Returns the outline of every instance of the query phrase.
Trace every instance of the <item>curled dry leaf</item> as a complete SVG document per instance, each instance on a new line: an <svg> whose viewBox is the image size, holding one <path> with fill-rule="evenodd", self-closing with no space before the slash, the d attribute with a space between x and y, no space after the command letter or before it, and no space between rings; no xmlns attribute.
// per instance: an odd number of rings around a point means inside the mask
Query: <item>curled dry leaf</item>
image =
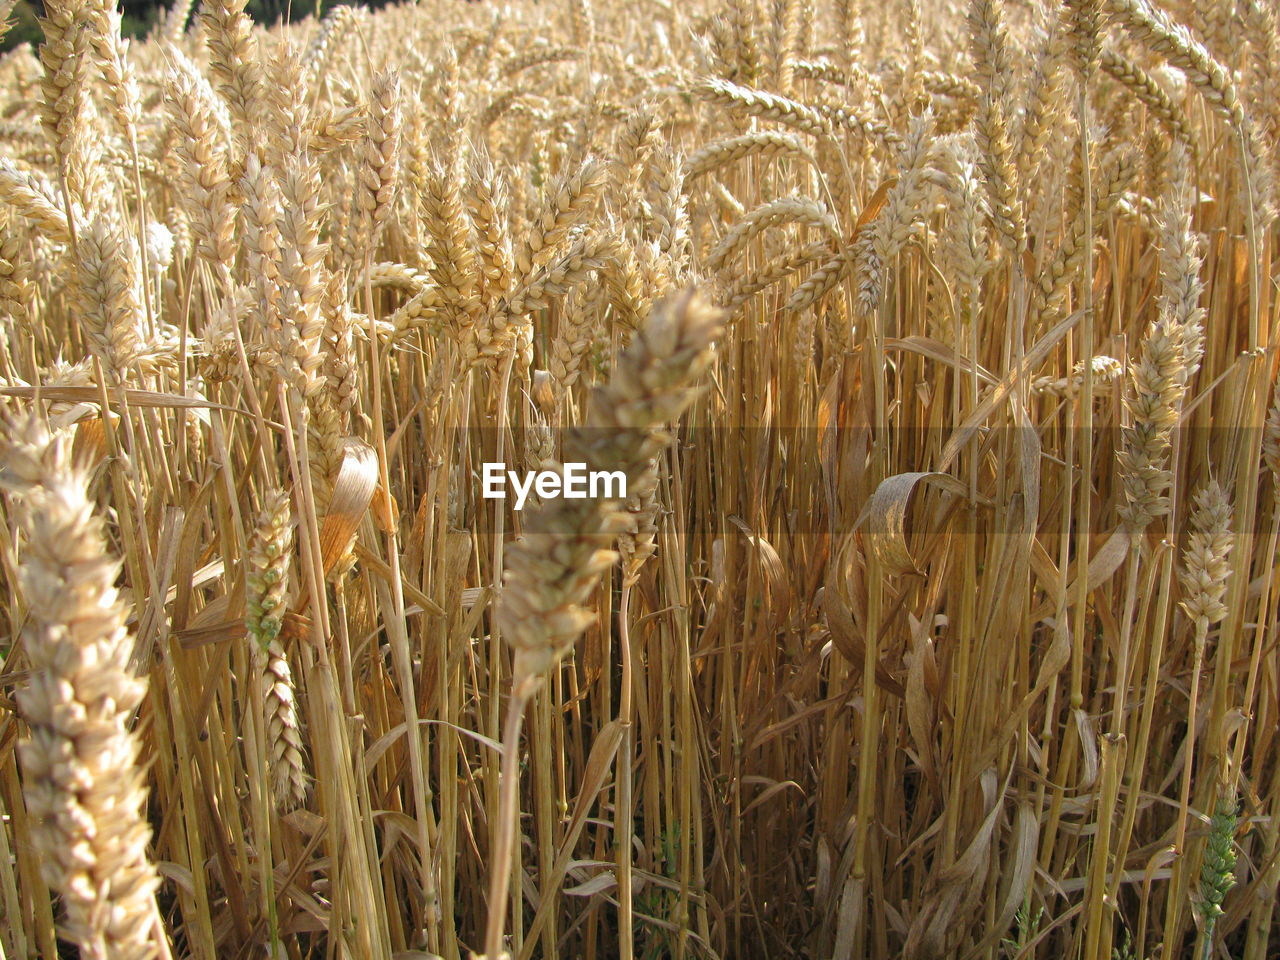
<svg viewBox="0 0 1280 960"><path fill-rule="evenodd" d="M909 472L888 477L879 484L855 524L855 529L866 524L865 535L871 551L887 572L896 575L917 574L921 572L912 556L907 542L906 517L912 494L921 482L933 484L945 493L966 498L968 491L965 485L950 475L938 472Z"/></svg>

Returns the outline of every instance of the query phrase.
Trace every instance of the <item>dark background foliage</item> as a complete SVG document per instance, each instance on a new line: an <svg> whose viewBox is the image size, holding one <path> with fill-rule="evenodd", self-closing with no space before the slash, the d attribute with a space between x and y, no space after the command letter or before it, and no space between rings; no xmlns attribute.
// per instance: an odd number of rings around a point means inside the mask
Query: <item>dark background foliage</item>
<svg viewBox="0 0 1280 960"><path fill-rule="evenodd" d="M337 4L339 0L293 0L291 10L289 0L248 0L246 9L256 22L273 23L287 16L293 21L316 13L318 7L320 16ZM0 43L0 49L6 50L23 43L39 43L42 37L37 18L43 13L41 0L18 0L11 17L15 25ZM173 0L124 0L121 4L125 36L141 36L146 34L171 4ZM375 7L382 6L385 0L345 0L345 2ZM198 1L192 7L198 7Z"/></svg>

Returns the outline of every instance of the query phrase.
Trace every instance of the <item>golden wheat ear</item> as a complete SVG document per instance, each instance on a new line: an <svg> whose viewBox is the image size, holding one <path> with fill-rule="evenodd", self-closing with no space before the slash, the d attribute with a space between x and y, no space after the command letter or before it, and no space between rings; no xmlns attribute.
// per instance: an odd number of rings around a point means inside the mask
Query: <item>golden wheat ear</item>
<svg viewBox="0 0 1280 960"><path fill-rule="evenodd" d="M627 493L644 498L651 489L652 461L670 440L663 427L680 416L696 396L697 382L714 357L712 346L721 328L721 311L691 290L655 304L651 317L619 359L608 384L594 392L585 430L566 436L564 459L585 462L592 469L620 470L627 476ZM554 500L535 511L526 522L524 540L510 549L497 621L516 652L516 680L539 675L563 656L594 617L583 606L603 573L616 559L613 549L615 536L635 526L622 500Z"/></svg>
<svg viewBox="0 0 1280 960"><path fill-rule="evenodd" d="M654 460L671 440L664 428L687 409L697 394L698 380L714 360L713 345L722 328L722 312L691 289L661 300L618 361L607 384L593 393L585 430L572 432L565 438L565 460L624 473L627 485L612 498L549 500L534 510L527 523L524 538L510 549L496 619L504 639L513 647L512 690L503 736L501 807L495 838L485 945L488 956L500 954L518 806L517 748L525 705L538 681L570 651L596 617L587 604L605 572L619 559L614 549L618 536L628 534L626 577L632 578L648 551L646 522L631 511L625 497L635 495L642 514L655 485Z"/></svg>
<svg viewBox="0 0 1280 960"><path fill-rule="evenodd" d="M15 518L24 538L19 586L30 616L24 640L31 667L31 682L16 698L30 732L19 747L23 773L23 794L45 882L62 896L65 931L86 958L144 960L160 955L154 893L160 881L147 853L151 830L142 815L147 793L138 760L139 740L131 728L146 685L128 668L133 642L115 584L119 564L106 550L102 526L88 496L88 474L72 460L69 438L54 435L36 418L13 424L0 446L3 486L12 493Z"/></svg>

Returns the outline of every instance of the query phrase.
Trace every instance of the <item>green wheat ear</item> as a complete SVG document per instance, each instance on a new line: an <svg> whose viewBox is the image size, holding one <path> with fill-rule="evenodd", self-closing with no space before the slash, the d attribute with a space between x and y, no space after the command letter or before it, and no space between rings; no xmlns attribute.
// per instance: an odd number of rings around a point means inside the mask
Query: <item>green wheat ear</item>
<svg viewBox="0 0 1280 960"><path fill-rule="evenodd" d="M1210 823L1210 830L1203 857L1200 882L1201 903L1198 908L1205 920L1204 945L1204 956L1209 955L1213 933L1217 920L1223 913L1222 904L1228 891L1235 885L1236 854L1234 848L1234 837L1239 818L1235 797L1220 799Z"/></svg>

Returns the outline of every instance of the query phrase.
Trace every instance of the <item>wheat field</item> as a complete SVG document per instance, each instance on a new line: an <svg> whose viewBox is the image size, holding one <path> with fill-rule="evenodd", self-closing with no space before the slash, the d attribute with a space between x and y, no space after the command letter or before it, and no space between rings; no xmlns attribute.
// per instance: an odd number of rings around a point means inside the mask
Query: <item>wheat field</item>
<svg viewBox="0 0 1280 960"><path fill-rule="evenodd" d="M1161 960L1280 957L1280 623L1280 413L1274 176L1280 157L1280 43L1273 0L894 0L423 1L257 25L241 0L179 0L146 37L126 40L111 0L44 0L43 40L0 61L0 960L271 960L890 958ZM545 476L525 503L485 496L486 464ZM555 496L569 463L620 476L627 486L579 499Z"/></svg>

